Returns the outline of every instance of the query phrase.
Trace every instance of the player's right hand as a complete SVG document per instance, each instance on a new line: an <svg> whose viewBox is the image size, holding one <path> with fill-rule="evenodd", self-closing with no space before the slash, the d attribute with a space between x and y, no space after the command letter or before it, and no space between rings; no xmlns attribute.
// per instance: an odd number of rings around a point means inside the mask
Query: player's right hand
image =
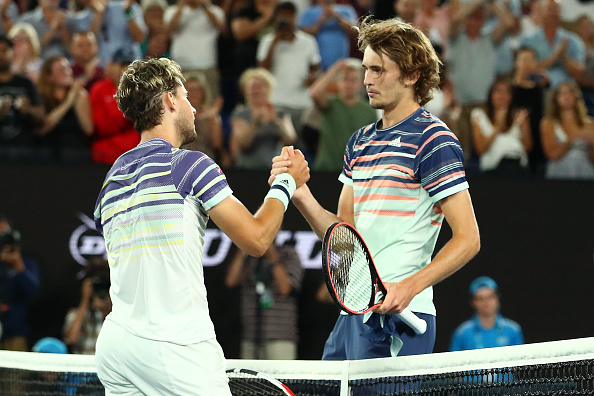
<svg viewBox="0 0 594 396"><path fill-rule="evenodd" d="M287 167L287 172L294 178L297 188L301 187L304 184L309 180L310 176L310 170L304 156L300 150L291 148L288 151L288 161L290 161L290 166Z"/></svg>

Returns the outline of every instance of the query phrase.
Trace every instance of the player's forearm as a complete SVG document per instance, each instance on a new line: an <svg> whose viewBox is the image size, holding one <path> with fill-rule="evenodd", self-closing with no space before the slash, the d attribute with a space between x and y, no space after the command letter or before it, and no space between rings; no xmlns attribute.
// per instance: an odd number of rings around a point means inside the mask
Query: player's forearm
<svg viewBox="0 0 594 396"><path fill-rule="evenodd" d="M297 208L306 220L312 229L320 239L322 239L327 229L332 223L347 220L342 220L336 215L326 210L322 207L311 193L306 184L301 189L294 194L292 201Z"/></svg>

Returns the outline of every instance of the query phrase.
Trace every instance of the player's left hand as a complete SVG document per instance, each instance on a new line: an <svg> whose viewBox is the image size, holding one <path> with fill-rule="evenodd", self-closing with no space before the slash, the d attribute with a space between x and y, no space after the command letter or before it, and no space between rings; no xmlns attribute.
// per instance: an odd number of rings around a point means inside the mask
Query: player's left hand
<svg viewBox="0 0 594 396"><path fill-rule="evenodd" d="M407 308L415 294L405 281L399 282L384 282L387 292L382 304L372 311L381 314L396 314L401 312L406 308Z"/></svg>

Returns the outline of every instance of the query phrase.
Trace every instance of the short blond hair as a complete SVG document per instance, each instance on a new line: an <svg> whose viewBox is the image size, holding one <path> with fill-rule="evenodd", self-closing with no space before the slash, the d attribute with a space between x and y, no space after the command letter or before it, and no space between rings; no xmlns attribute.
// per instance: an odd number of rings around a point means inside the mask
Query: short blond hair
<svg viewBox="0 0 594 396"><path fill-rule="evenodd" d="M41 50L41 48L38 34L34 27L30 23L24 22L17 22L12 26L7 35L7 37L12 40L21 32L25 33L30 41L33 52L34 57L39 57Z"/></svg>
<svg viewBox="0 0 594 396"><path fill-rule="evenodd" d="M261 79L267 83L271 93L274 89L276 84L274 76L270 73L267 69L259 67L260 68L250 68L244 71L241 76L239 81L239 85L243 94L245 95L245 88L249 80L253 78L257 78Z"/></svg>

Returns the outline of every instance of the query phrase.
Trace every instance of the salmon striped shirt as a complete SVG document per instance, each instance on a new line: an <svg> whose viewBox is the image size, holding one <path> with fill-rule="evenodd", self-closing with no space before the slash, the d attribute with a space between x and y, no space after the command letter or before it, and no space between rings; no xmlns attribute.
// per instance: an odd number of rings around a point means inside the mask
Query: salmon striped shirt
<svg viewBox="0 0 594 396"><path fill-rule="evenodd" d="M468 188L463 165L463 154L458 139L443 122L421 107L406 119L387 129L378 129L376 123L366 126L354 133L346 147L343 168L339 180L345 184L353 187L355 225L367 244L383 281L396 282L406 278L419 271L430 262L444 217L440 208L439 200ZM410 310L435 315L432 288L427 288L411 301Z"/></svg>

